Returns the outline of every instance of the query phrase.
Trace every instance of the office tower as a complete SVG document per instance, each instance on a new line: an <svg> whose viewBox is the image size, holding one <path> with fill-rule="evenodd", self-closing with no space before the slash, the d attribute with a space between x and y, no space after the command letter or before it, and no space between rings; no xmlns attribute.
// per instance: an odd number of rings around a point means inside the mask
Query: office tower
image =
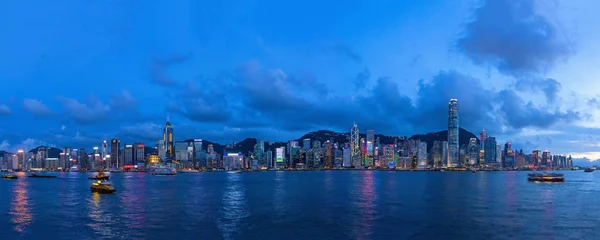
<svg viewBox="0 0 600 240"><path fill-rule="evenodd" d="M312 150L313 154L313 167L318 167L322 166L321 161L321 142L317 140L316 140L312 142L313 146Z"/></svg>
<svg viewBox="0 0 600 240"><path fill-rule="evenodd" d="M426 169L427 167L427 143L425 142L419 142L418 145L417 164L417 169Z"/></svg>
<svg viewBox="0 0 600 240"><path fill-rule="evenodd" d="M383 162L382 167L384 168L388 168L392 169L396 167L395 157L396 157L394 149L394 145L390 144L383 146Z"/></svg>
<svg viewBox="0 0 600 240"><path fill-rule="evenodd" d="M203 142L202 144L202 139L194 139L193 144L192 142L193 148L193 152L192 157L193 161L192 163L194 167L195 168L199 168L206 167L206 163L204 160L206 154L204 151L204 154L202 148Z"/></svg>
<svg viewBox="0 0 600 240"><path fill-rule="evenodd" d="M272 168L274 163L273 162L273 157L272 150L271 152L270 150L265 152L265 156L267 165L268 168Z"/></svg>
<svg viewBox="0 0 600 240"><path fill-rule="evenodd" d="M544 150L543 154L542 152L542 156L541 165L544 166L551 166L551 156L549 150Z"/></svg>
<svg viewBox="0 0 600 240"><path fill-rule="evenodd" d="M136 143L134 144L133 157L133 166L138 165L138 163L144 163L145 161L146 156L145 155L145 144L143 143Z"/></svg>
<svg viewBox="0 0 600 240"><path fill-rule="evenodd" d="M470 166L474 166L478 164L479 156L479 146L477 143L477 139L475 138L470 138L469 143L468 149L469 163Z"/></svg>
<svg viewBox="0 0 600 240"><path fill-rule="evenodd" d="M448 167L455 167L459 166L459 130L458 103L458 99L450 99L449 103L448 112Z"/></svg>
<svg viewBox="0 0 600 240"><path fill-rule="evenodd" d="M265 166L267 165L265 160L264 153L264 140L260 139L257 139L257 142L254 148L255 156L258 161L259 166Z"/></svg>
<svg viewBox="0 0 600 240"><path fill-rule="evenodd" d="M342 164L344 168L350 168L352 165L350 160L351 156L351 151L349 147L350 146L347 146L343 148L343 164Z"/></svg>
<svg viewBox="0 0 600 240"><path fill-rule="evenodd" d="M497 162L497 158L496 160L497 155L496 150L496 141L495 137L487 137L484 144L485 148L484 155L485 153L485 164L496 164Z"/></svg>
<svg viewBox="0 0 600 240"><path fill-rule="evenodd" d="M330 141L326 141L324 145L324 167L329 169L333 168L333 146L331 142Z"/></svg>
<svg viewBox="0 0 600 240"><path fill-rule="evenodd" d="M85 148L82 148L78 150L78 161L77 159L78 164L78 168L81 170L87 170L89 165L89 161L87 152L86 152Z"/></svg>
<svg viewBox="0 0 600 240"><path fill-rule="evenodd" d="M289 144L289 157L287 165L291 167L294 167L294 161L298 158L300 154L299 155L300 148L297 141L290 141Z"/></svg>
<svg viewBox="0 0 600 240"><path fill-rule="evenodd" d="M122 164L119 160L120 160L120 140L118 139L113 139L111 140L110 151L110 155L111 167L115 167L119 168L123 165Z"/></svg>
<svg viewBox="0 0 600 240"><path fill-rule="evenodd" d="M538 166L542 165L542 160L541 151L537 149L532 151L532 157L531 161L534 166Z"/></svg>
<svg viewBox="0 0 600 240"><path fill-rule="evenodd" d="M369 130L367 131L366 140L366 156L364 165L367 166L373 166L374 154L374 146L375 142L374 135L374 130Z"/></svg>
<svg viewBox="0 0 600 240"><path fill-rule="evenodd" d="M208 144L207 149L207 153L210 154L215 154L214 148L213 144Z"/></svg>
<svg viewBox="0 0 600 240"><path fill-rule="evenodd" d="M276 148L275 164L279 167L279 166L283 166L285 163L284 164L285 156L285 147L280 147Z"/></svg>
<svg viewBox="0 0 600 240"><path fill-rule="evenodd" d="M163 139L165 150L165 158L169 159L170 158L174 158L174 147L173 132L173 128L168 118L163 131Z"/></svg>
<svg viewBox="0 0 600 240"><path fill-rule="evenodd" d="M311 148L311 139L309 138L305 138L307 139L303 139L303 150L307 151L308 150Z"/></svg>
<svg viewBox="0 0 600 240"><path fill-rule="evenodd" d="M108 153L108 144L106 140L105 140L102 142L101 157L103 160L107 157Z"/></svg>
<svg viewBox="0 0 600 240"><path fill-rule="evenodd" d="M355 122L352 128L351 127L350 138L350 142L351 158L352 164L354 167L358 167L361 165L360 162L360 137L359 130L356 123Z"/></svg>
<svg viewBox="0 0 600 240"><path fill-rule="evenodd" d="M487 133L485 129L482 129L480 133L480 149L485 149L485 140L487 137Z"/></svg>

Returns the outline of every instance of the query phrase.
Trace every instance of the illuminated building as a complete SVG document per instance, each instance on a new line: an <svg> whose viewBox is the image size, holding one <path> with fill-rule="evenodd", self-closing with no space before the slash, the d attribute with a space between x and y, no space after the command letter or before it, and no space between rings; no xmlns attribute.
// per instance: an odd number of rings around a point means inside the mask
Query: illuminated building
<svg viewBox="0 0 600 240"><path fill-rule="evenodd" d="M366 156L364 165L367 166L373 166L374 156L374 130L369 130L367 131L366 140Z"/></svg>
<svg viewBox="0 0 600 240"><path fill-rule="evenodd" d="M325 149L324 158L324 167L329 169L333 168L333 147L331 142L330 141L326 141L324 145Z"/></svg>
<svg viewBox="0 0 600 240"><path fill-rule="evenodd" d="M210 154L215 154L214 148L213 144L209 144L207 147L207 153Z"/></svg>
<svg viewBox="0 0 600 240"><path fill-rule="evenodd" d="M485 149L485 140L487 137L487 133L485 129L482 129L481 133L480 131L480 149Z"/></svg>
<svg viewBox="0 0 600 240"><path fill-rule="evenodd" d="M317 140L316 140L312 142L313 146L312 150L313 156L313 167L320 167L321 165L321 142Z"/></svg>
<svg viewBox="0 0 600 240"><path fill-rule="evenodd" d="M268 168L272 168L274 165L273 161L273 157L272 150L271 152L270 150L265 152L266 163Z"/></svg>
<svg viewBox="0 0 600 240"><path fill-rule="evenodd" d="M542 162L542 160L541 151L536 149L532 151L532 157L531 161L534 166L540 166Z"/></svg>
<svg viewBox="0 0 600 240"><path fill-rule="evenodd" d="M495 165L497 162L497 155L496 151L497 151L496 145L496 141L495 137L487 137L484 144L485 148L484 155L485 153L485 164Z"/></svg>
<svg viewBox="0 0 600 240"><path fill-rule="evenodd" d="M395 168L395 156L394 145L388 144L383 147L383 156L382 167L385 168L391 168L389 169Z"/></svg>
<svg viewBox="0 0 600 240"><path fill-rule="evenodd" d="M145 160L145 162L148 167L162 164L163 162L161 158L159 156L152 154L153 155L149 155Z"/></svg>
<svg viewBox="0 0 600 240"><path fill-rule="evenodd" d="M275 159L276 159L275 163L278 167L284 165L285 151L285 147L280 147L276 148L276 154Z"/></svg>
<svg viewBox="0 0 600 240"><path fill-rule="evenodd" d="M18 150L17 155L17 160L18 164L17 169L19 170L23 170L24 168L24 151L22 150Z"/></svg>
<svg viewBox="0 0 600 240"><path fill-rule="evenodd" d="M497 146L496 144L496 158L497 166L500 167L502 166L502 146L498 144Z"/></svg>
<svg viewBox="0 0 600 240"><path fill-rule="evenodd" d="M226 153L223 157L224 167L227 171L228 170L242 169L244 164L243 163L243 154L239 153Z"/></svg>
<svg viewBox="0 0 600 240"><path fill-rule="evenodd" d="M544 166L551 166L552 162L551 157L549 150L544 150L543 154L542 152L542 156L541 165Z"/></svg>
<svg viewBox="0 0 600 240"><path fill-rule="evenodd" d="M260 139L257 139L257 142L254 148L255 156L258 161L258 165L261 166L265 166L267 165L265 160L264 153L264 140Z"/></svg>
<svg viewBox="0 0 600 240"><path fill-rule="evenodd" d="M108 144L106 140L105 140L102 142L101 157L104 161L105 159L108 154Z"/></svg>
<svg viewBox="0 0 600 240"><path fill-rule="evenodd" d="M427 167L427 143L425 142L419 142L418 146L417 163L418 161L417 168L418 169L426 169Z"/></svg>
<svg viewBox="0 0 600 240"><path fill-rule="evenodd" d="M295 156L299 153L300 148L298 144L298 141L289 141L288 145L289 151L289 156L287 165L291 167L294 166L293 164Z"/></svg>
<svg viewBox="0 0 600 240"><path fill-rule="evenodd" d="M124 164L123 162L123 167L129 168L133 167L134 163L134 146L131 144L126 144L123 150L123 158Z"/></svg>
<svg viewBox="0 0 600 240"><path fill-rule="evenodd" d="M350 136L350 140L351 160L353 167L357 167L361 166L360 161L360 137L359 130L356 123L355 122L352 128L351 129Z"/></svg>
<svg viewBox="0 0 600 240"><path fill-rule="evenodd" d="M202 139L194 139L193 144L193 150L194 152L192 157L193 161L193 166L199 168L206 167L206 164L204 160L205 158L206 152L202 150L202 146L203 144Z"/></svg>
<svg viewBox="0 0 600 240"><path fill-rule="evenodd" d="M459 132L458 99L450 99L448 109L448 167L459 167Z"/></svg>
<svg viewBox="0 0 600 240"><path fill-rule="evenodd" d="M120 145L121 147L120 140L118 139L113 139L111 140L110 151L110 158L111 164L110 162L111 167L115 167L119 168L122 167L122 163L119 162L120 158Z"/></svg>
<svg viewBox="0 0 600 240"><path fill-rule="evenodd" d="M89 165L89 160L88 155L84 147L78 150L78 166L80 170L87 170L90 164Z"/></svg>
<svg viewBox="0 0 600 240"><path fill-rule="evenodd" d="M166 159L174 158L174 147L173 132L173 128L168 118L163 131L163 139L165 151Z"/></svg>
<svg viewBox="0 0 600 240"><path fill-rule="evenodd" d="M469 163L470 166L474 166L478 165L479 155L479 146L477 143L477 139L475 138L470 138L468 147Z"/></svg>
<svg viewBox="0 0 600 240"><path fill-rule="evenodd" d="M145 153L145 147L144 143L135 143L134 146L133 163L134 167L136 165L142 165L144 164L139 164L144 162L146 158Z"/></svg>

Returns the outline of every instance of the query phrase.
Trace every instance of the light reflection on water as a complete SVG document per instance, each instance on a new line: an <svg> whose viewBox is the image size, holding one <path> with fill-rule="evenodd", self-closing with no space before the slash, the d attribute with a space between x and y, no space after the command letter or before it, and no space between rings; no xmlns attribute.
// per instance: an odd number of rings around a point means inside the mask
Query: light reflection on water
<svg viewBox="0 0 600 240"><path fill-rule="evenodd" d="M361 240L364 239L371 239L371 235L373 234L373 229L375 218L376 218L375 187L374 171L363 171L358 173L360 176L361 180L356 182L358 191L353 195L355 207L358 209L358 215L353 216L354 224L352 231L355 239Z"/></svg>
<svg viewBox="0 0 600 240"><path fill-rule="evenodd" d="M217 224L222 234L222 237L227 240L238 238L234 234L239 233L243 219L248 217L249 213L247 209L246 202L244 185L241 181L241 174L228 173L226 181L226 185L223 193L222 204L220 215L217 220Z"/></svg>
<svg viewBox="0 0 600 240"><path fill-rule="evenodd" d="M14 225L14 230L22 235L33 220L33 216L31 212L29 200L28 185L28 181L26 181L25 176L20 176L13 188L11 206L9 214L11 217L11 221Z"/></svg>

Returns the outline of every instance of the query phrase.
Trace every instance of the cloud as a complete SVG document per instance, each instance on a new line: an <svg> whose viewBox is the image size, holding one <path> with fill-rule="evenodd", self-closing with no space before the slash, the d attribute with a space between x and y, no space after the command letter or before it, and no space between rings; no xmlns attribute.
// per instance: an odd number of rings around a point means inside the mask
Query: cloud
<svg viewBox="0 0 600 240"><path fill-rule="evenodd" d="M121 131L124 135L130 137L134 139L140 139L150 141L155 141L159 139L162 139L162 135L163 127L157 124L153 123L138 123L138 124L127 126L122 126Z"/></svg>
<svg viewBox="0 0 600 240"><path fill-rule="evenodd" d="M28 151L35 148L39 146L51 146L53 145L49 145L44 141L43 141L36 139L30 138L26 138L28 139L23 140L20 145L21 149L25 150L23 151Z"/></svg>
<svg viewBox="0 0 600 240"><path fill-rule="evenodd" d="M66 126L64 125L61 126L61 131L64 131L66 128Z"/></svg>
<svg viewBox="0 0 600 240"><path fill-rule="evenodd" d="M354 84L356 90L361 89L363 89L366 85L366 84L369 80L371 76L369 69L366 66L363 71L357 74Z"/></svg>
<svg viewBox="0 0 600 240"><path fill-rule="evenodd" d="M109 115L110 111L110 107L102 104L103 103L94 98L90 98L87 104L82 103L74 99L70 98L63 97L59 97L59 101L63 103L63 109L71 119L78 123L87 124L99 122L107 119Z"/></svg>
<svg viewBox="0 0 600 240"><path fill-rule="evenodd" d="M11 144L7 141L9 140L3 140L0 144L0 150L9 151L10 151L11 147Z"/></svg>
<svg viewBox="0 0 600 240"><path fill-rule="evenodd" d="M11 113L11 112L10 108L6 105L2 104L4 105L0 105L0 116L3 115L10 115Z"/></svg>
<svg viewBox="0 0 600 240"><path fill-rule="evenodd" d="M331 46L330 49L333 52L341 56L346 57L358 63L361 63L362 61L362 57L348 46L346 45L340 44L336 44L338 45Z"/></svg>
<svg viewBox="0 0 600 240"><path fill-rule="evenodd" d="M557 102L558 98L558 94L562 88L562 84L556 80L551 78L542 79L533 77L535 78L530 78L520 79L515 85L517 90L527 90L533 92L542 91L548 103L553 103Z"/></svg>
<svg viewBox="0 0 600 240"><path fill-rule="evenodd" d="M46 116L51 115L53 114L51 110L43 103L39 100L26 98L23 102L23 106L24 108L35 116Z"/></svg>
<svg viewBox="0 0 600 240"><path fill-rule="evenodd" d="M560 32L550 19L548 14L541 14L533 0L514 1L510 0L488 0L475 10L473 18L466 26L462 35L457 41L457 48L461 51L476 64L496 67L502 73L512 76L520 76L524 74L537 74L544 73L553 67L558 60L566 60L573 52L570 41L566 38L566 34Z"/></svg>
<svg viewBox="0 0 600 240"><path fill-rule="evenodd" d="M531 102L526 102L512 90L502 90L498 95L498 99L501 104L500 109L506 123L514 128L519 129L532 126L534 127L547 128L559 122L570 123L581 119L581 113L572 110L564 111L564 112L557 109L553 109L537 107Z"/></svg>
<svg viewBox="0 0 600 240"><path fill-rule="evenodd" d="M138 104L138 101L126 90L122 90L119 94L112 95L110 101L110 106L113 110L114 109L126 110L135 108Z"/></svg>
<svg viewBox="0 0 600 240"><path fill-rule="evenodd" d="M156 59L153 62L150 67L150 82L164 87L171 87L177 85L177 82L171 77L167 73L167 69L175 65L180 64L187 61L193 57L193 53L189 53L185 55L179 54L174 54L170 56L164 58Z"/></svg>

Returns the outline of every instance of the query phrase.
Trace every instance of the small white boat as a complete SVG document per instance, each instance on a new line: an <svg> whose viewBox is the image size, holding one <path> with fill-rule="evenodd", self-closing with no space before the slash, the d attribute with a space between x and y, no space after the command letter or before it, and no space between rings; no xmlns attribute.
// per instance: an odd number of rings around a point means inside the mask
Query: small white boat
<svg viewBox="0 0 600 240"><path fill-rule="evenodd" d="M199 173L199 170L191 169L184 169L179 171L181 173Z"/></svg>

